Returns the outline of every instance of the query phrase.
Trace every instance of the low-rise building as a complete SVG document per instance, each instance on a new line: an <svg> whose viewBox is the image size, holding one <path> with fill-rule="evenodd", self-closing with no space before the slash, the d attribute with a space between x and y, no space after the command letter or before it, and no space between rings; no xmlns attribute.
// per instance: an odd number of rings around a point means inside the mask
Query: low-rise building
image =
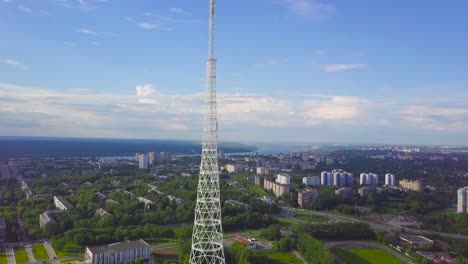
<svg viewBox="0 0 468 264"><path fill-rule="evenodd" d="M373 188L368 186L365 186L358 189L359 196L360 195L362 197L367 197L373 190Z"/></svg>
<svg viewBox="0 0 468 264"><path fill-rule="evenodd" d="M231 173L240 172L244 170L243 166L240 164L227 164L226 163L225 168L228 173Z"/></svg>
<svg viewBox="0 0 468 264"><path fill-rule="evenodd" d="M349 200L352 199L353 195L353 189L348 187L344 187L346 188L340 188L337 190L335 190L335 194L340 196L341 198L345 200Z"/></svg>
<svg viewBox="0 0 468 264"><path fill-rule="evenodd" d="M306 191L298 192L298 203L301 208L305 208L310 206L316 201L318 197L318 193L317 190L304 190Z"/></svg>
<svg viewBox="0 0 468 264"><path fill-rule="evenodd" d="M146 242L141 239L140 240L115 243L107 245L90 247L86 247L85 254L85 262L91 264L99 264L103 263L110 264L121 264L127 261L133 262L138 259L145 261L150 260L151 256L151 250L150 245Z"/></svg>
<svg viewBox="0 0 468 264"><path fill-rule="evenodd" d="M423 185L421 180L414 180L414 181L406 179L402 179L404 180L400 180L399 183L400 187L407 190L411 190L415 191L420 192L423 190Z"/></svg>
<svg viewBox="0 0 468 264"><path fill-rule="evenodd" d="M74 207L66 200L63 197L59 196L54 196L54 205L55 205L57 209L62 210L68 210Z"/></svg>
<svg viewBox="0 0 468 264"><path fill-rule="evenodd" d="M312 186L316 187L320 185L320 176L313 176L311 177L303 177L302 181L304 185L308 186Z"/></svg>
<svg viewBox="0 0 468 264"><path fill-rule="evenodd" d="M102 217L106 216L110 216L110 213L109 213L105 210L102 208L98 208L95 213L96 215Z"/></svg>
<svg viewBox="0 0 468 264"><path fill-rule="evenodd" d="M278 183L274 181L265 179L264 182L264 189L268 190L272 190L276 197L280 197L284 195L289 195L290 193L290 187L287 185Z"/></svg>

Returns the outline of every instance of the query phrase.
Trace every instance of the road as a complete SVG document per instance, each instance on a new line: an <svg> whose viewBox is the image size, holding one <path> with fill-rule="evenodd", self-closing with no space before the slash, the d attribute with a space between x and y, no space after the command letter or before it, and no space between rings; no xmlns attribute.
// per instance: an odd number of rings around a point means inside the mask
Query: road
<svg viewBox="0 0 468 264"><path fill-rule="evenodd" d="M400 231L404 229L406 233L416 234L421 235L438 235L444 237L455 238L459 239L468 240L468 235L455 234L421 229L415 229L402 227L397 225L393 225L376 223L371 222L362 220L348 216L339 215L332 213L327 212L309 211L310 210L300 211L297 209L291 208L287 209L298 212L327 217L333 217L344 221L359 222L366 223L370 225L372 229L377 230L389 230Z"/></svg>
<svg viewBox="0 0 468 264"><path fill-rule="evenodd" d="M16 264L16 260L15 259L13 247L8 247L6 250L6 252L8 264Z"/></svg>
<svg viewBox="0 0 468 264"><path fill-rule="evenodd" d="M30 244L26 244L28 245L25 245L25 251L27 252L28 258L29 263L37 263L37 261L34 255Z"/></svg>
<svg viewBox="0 0 468 264"><path fill-rule="evenodd" d="M328 242L324 244L328 249L338 248L342 249L353 248L377 248L381 249L394 256L405 263L413 264L414 263L411 259L404 255L384 245L377 243L366 241L337 241L333 242ZM336 259L336 263L339 264L344 263L341 259L337 258Z"/></svg>

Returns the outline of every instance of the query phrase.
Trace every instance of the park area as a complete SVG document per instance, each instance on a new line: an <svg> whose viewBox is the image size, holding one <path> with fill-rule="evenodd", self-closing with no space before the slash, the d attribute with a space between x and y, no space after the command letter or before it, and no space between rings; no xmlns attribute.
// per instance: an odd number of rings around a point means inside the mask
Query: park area
<svg viewBox="0 0 468 264"><path fill-rule="evenodd" d="M399 264L403 263L397 258L388 253L381 249L373 248L366 248L362 249L333 249L332 252L347 264Z"/></svg>

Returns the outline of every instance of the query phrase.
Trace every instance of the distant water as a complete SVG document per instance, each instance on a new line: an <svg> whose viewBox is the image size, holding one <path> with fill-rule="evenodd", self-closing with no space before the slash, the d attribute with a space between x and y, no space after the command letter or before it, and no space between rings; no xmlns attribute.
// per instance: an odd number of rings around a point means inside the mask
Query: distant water
<svg viewBox="0 0 468 264"><path fill-rule="evenodd" d="M162 152L167 152L173 154L197 154L201 152L201 146L199 142L195 141L173 140L143 140L121 139L94 139L72 138L53 138L31 137L0 137L0 160L5 160L9 158L37 158L60 157L125 157L132 156L137 152L147 152L151 151ZM236 143L221 143L220 146L226 154L231 153L252 152L256 150L256 146Z"/></svg>

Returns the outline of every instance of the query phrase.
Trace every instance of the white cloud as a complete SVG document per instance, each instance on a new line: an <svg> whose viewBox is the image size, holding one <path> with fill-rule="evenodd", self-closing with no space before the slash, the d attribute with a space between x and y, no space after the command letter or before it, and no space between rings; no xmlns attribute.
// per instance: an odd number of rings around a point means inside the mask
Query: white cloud
<svg viewBox="0 0 468 264"><path fill-rule="evenodd" d="M336 12L336 8L332 5L318 0L277 0L277 2L285 6L294 14L300 17L305 18L316 20L320 20L328 17Z"/></svg>
<svg viewBox="0 0 468 264"><path fill-rule="evenodd" d="M26 65L25 65L19 61L11 59L7 59L3 61L3 63L13 68L23 70L27 70L30 68Z"/></svg>
<svg viewBox="0 0 468 264"><path fill-rule="evenodd" d="M181 8L173 7L171 9L170 7L170 12L180 14L188 14L190 13L185 10Z"/></svg>
<svg viewBox="0 0 468 264"><path fill-rule="evenodd" d="M97 36L98 34L97 32L91 29L83 28L79 28L81 29L77 29L76 32L83 34L92 35Z"/></svg>
<svg viewBox="0 0 468 264"><path fill-rule="evenodd" d="M329 73L336 72L352 70L361 68L366 67L367 67L367 64L324 64L326 65L322 65L324 71Z"/></svg>
<svg viewBox="0 0 468 264"><path fill-rule="evenodd" d="M318 56L322 56L325 55L325 51L321 49L318 49L314 51L314 55Z"/></svg>
<svg viewBox="0 0 468 264"><path fill-rule="evenodd" d="M366 116L369 105L369 101L363 98L351 96L334 96L327 98L321 98L318 100L304 100L304 111L302 116L306 124L313 125L328 121L353 121L362 119Z"/></svg>
<svg viewBox="0 0 468 264"><path fill-rule="evenodd" d="M443 106L415 105L411 105L402 108L400 112L401 118L409 123L410 127L411 126L433 130L444 131L468 131L468 105L456 107L454 106Z"/></svg>
<svg viewBox="0 0 468 264"><path fill-rule="evenodd" d="M281 60L273 59L269 58L271 59L267 59L264 61L258 62L253 65L254 67L263 68L268 67L272 67L279 66L285 62L287 60Z"/></svg>
<svg viewBox="0 0 468 264"><path fill-rule="evenodd" d="M18 6L18 9L23 12L28 13L32 13L33 11L33 10L29 8L22 5Z"/></svg>
<svg viewBox="0 0 468 264"><path fill-rule="evenodd" d="M158 27L157 25L146 22L140 22L136 24L141 28L146 29L153 29Z"/></svg>

